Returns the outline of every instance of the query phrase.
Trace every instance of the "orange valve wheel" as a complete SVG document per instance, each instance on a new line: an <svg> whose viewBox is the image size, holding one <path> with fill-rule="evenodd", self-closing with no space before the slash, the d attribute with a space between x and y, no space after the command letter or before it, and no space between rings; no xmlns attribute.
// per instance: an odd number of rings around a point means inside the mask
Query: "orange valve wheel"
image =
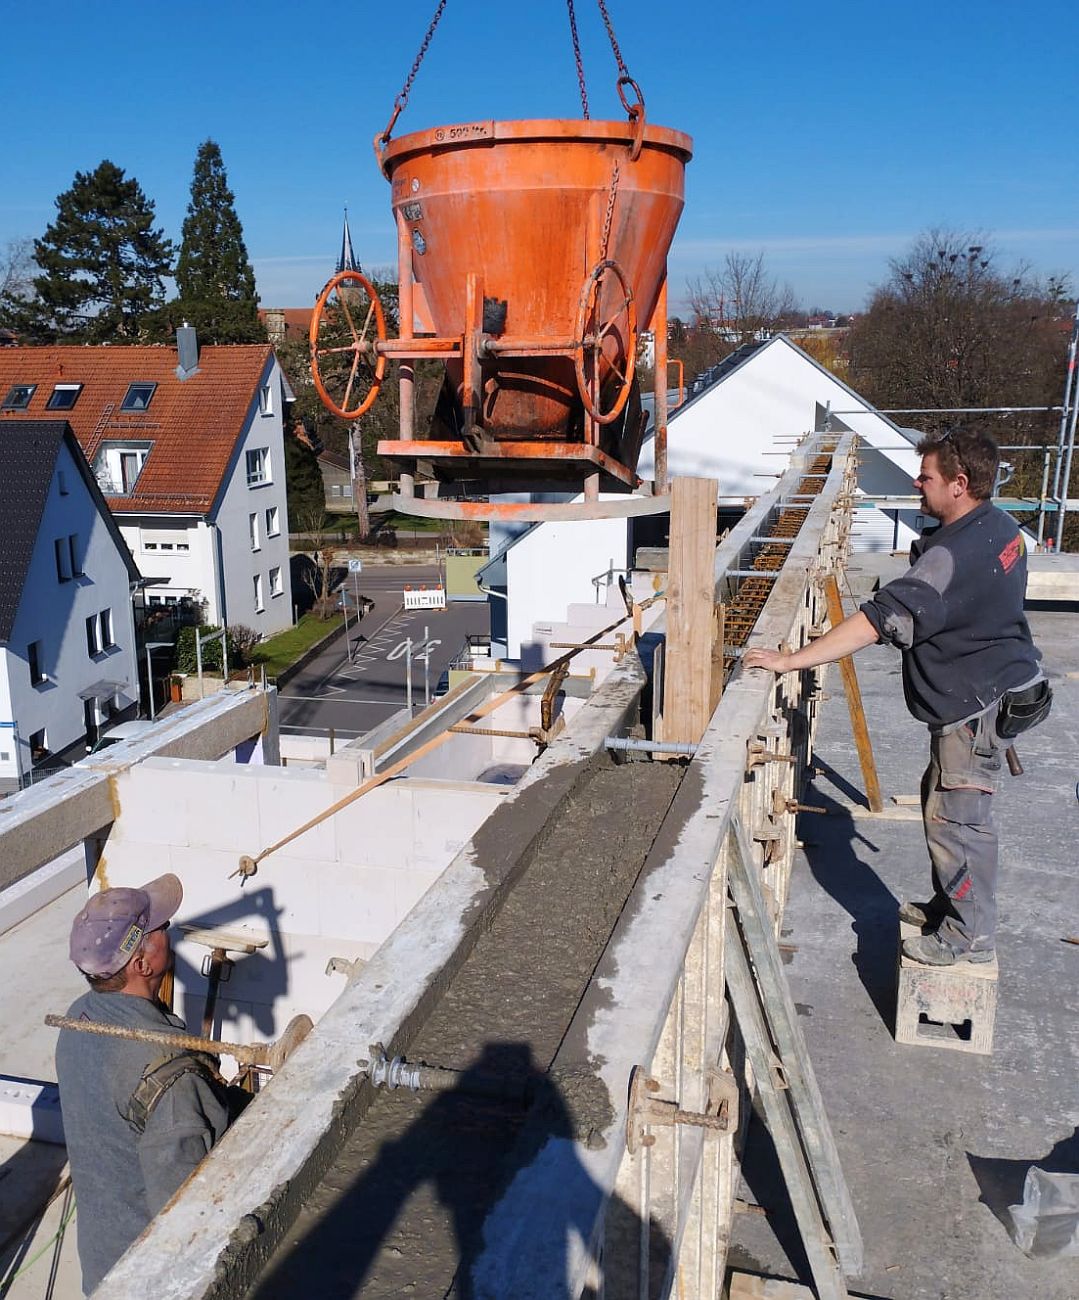
<svg viewBox="0 0 1079 1300"><path fill-rule="evenodd" d="M575 365L578 390L588 414L599 424L610 424L620 415L629 397L635 368L637 341L637 317L634 296L625 273L616 260L606 259L595 266L584 282L577 319Z"/></svg>
<svg viewBox="0 0 1079 1300"><path fill-rule="evenodd" d="M326 285L319 296L311 321L309 335L312 378L322 402L339 417L352 420L364 414L377 398L386 369L386 357L379 352L378 344L387 338L384 312L374 286L362 273L344 270L335 275Z"/></svg>

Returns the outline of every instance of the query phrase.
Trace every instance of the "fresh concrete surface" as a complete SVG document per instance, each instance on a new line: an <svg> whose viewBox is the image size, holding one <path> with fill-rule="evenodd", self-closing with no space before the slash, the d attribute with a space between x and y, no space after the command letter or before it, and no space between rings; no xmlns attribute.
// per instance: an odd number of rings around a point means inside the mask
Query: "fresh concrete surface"
<svg viewBox="0 0 1079 1300"><path fill-rule="evenodd" d="M1029 1164L1079 1173L1079 948L1061 940L1079 933L1079 881L1075 875L1079 834L1079 680L1065 678L1075 668L1079 618L1073 612L1034 612L1030 621L1057 695L1052 716L1042 727L1016 741L1027 775L1003 778L996 811L1003 845L998 946L1001 973L994 1053L984 1058L932 1047L896 1045L892 1037L896 980L896 899L925 897L929 869L919 821L851 815L862 786L840 681L833 669L816 748L820 774L809 788L807 802L828 806L832 815L803 817L804 856L796 868L784 922L783 941L793 945L788 974L865 1239L866 1268L851 1290L891 1300L1074 1300L1079 1293L1077 1260L1030 1261L1013 1245L1000 1218L1019 1199ZM882 646L858 655L858 672L885 797L916 794L926 754L925 731L905 713L896 653ZM742 1195L769 1213L736 1215L731 1262L752 1272L808 1281L766 1136L753 1124ZM867 576L860 555L850 583L857 589Z"/></svg>

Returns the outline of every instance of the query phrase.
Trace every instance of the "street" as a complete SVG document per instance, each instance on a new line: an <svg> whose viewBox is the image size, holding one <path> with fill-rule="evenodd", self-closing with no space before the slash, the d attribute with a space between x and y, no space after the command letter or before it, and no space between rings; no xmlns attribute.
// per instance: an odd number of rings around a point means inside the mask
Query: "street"
<svg viewBox="0 0 1079 1300"><path fill-rule="evenodd" d="M345 584L351 597L355 583L360 595L375 603L357 625L350 615L348 641L340 637L281 690L281 732L296 735L326 735L332 727L337 738L346 741L363 734L406 705L406 654L401 644L411 637L412 700L414 713L424 705L424 671L423 646L426 630L432 644L426 675L432 697L442 673L461 650L468 634L486 634L490 626L486 603L468 602L451 605L445 610L400 611L404 585L432 585L438 580L435 566L371 566L358 576L358 582L350 575Z"/></svg>

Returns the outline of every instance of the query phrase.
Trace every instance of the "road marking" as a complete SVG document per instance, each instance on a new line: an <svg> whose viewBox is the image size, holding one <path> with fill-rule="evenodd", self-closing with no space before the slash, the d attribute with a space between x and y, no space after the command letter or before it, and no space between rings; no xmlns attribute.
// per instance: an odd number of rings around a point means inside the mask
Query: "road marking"
<svg viewBox="0 0 1079 1300"><path fill-rule="evenodd" d="M389 708L401 708L405 707L403 702L347 697L343 699L338 696L310 695L297 696L282 696L282 705L291 702L303 702L325 700L341 705L377 705Z"/></svg>

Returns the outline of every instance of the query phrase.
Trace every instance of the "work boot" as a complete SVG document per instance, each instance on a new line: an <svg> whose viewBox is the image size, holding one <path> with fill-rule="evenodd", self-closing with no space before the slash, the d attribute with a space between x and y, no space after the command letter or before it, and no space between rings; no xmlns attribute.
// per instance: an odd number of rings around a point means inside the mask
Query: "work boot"
<svg viewBox="0 0 1079 1300"><path fill-rule="evenodd" d="M904 940L902 946L903 955L917 962L932 966L951 966L961 962L980 964L990 962L995 959L995 949L975 950L958 948L938 932Z"/></svg>
<svg viewBox="0 0 1079 1300"><path fill-rule="evenodd" d="M907 901L900 904L898 911L898 917L900 922L926 929L933 930L937 929L947 913L930 903L919 903Z"/></svg>

